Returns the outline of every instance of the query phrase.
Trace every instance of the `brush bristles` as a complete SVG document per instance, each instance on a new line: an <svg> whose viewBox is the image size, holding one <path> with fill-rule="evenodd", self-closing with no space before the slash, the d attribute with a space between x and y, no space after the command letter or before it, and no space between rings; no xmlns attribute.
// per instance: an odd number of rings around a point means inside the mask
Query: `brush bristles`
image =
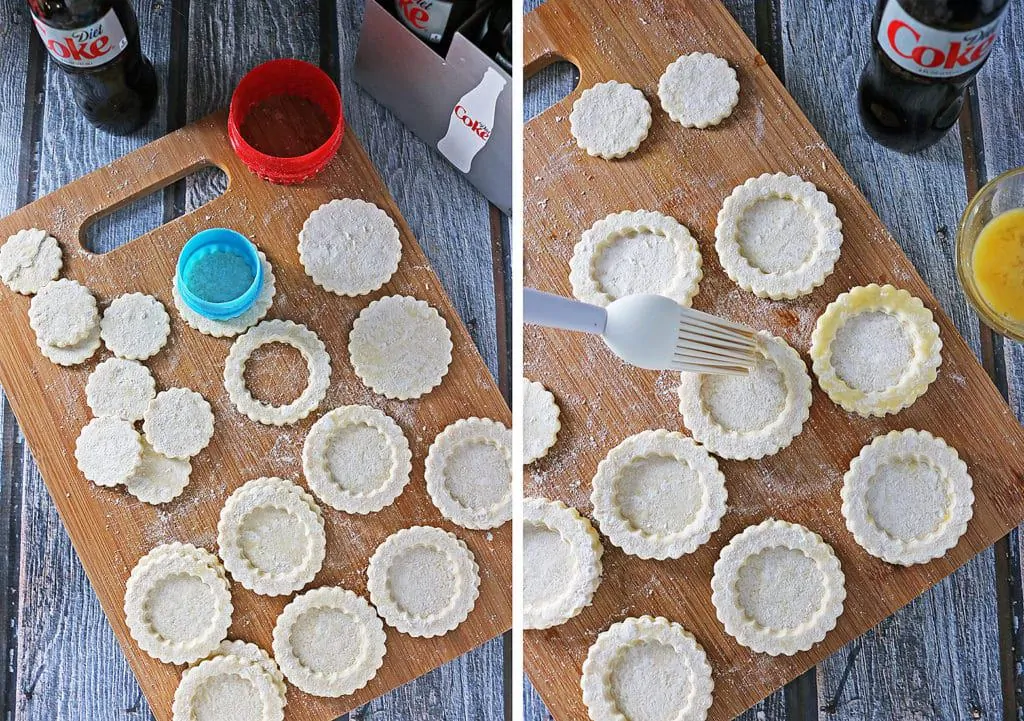
<svg viewBox="0 0 1024 721"><path fill-rule="evenodd" d="M743 325L692 309L682 309L673 361L671 369L686 372L717 374L746 374L756 361L758 356L758 343L755 331Z"/></svg>

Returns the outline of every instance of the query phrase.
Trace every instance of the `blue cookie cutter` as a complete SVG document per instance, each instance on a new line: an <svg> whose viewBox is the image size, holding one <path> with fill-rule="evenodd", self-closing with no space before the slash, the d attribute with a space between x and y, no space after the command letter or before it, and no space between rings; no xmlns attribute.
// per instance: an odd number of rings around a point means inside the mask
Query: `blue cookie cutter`
<svg viewBox="0 0 1024 721"><path fill-rule="evenodd" d="M176 277L177 290L185 304L192 310L207 318L215 320L225 320L239 316L252 306L260 292L263 282L263 268L256 246L244 236L233 230L222 228L211 228L197 233L185 245L180 252L177 264ZM253 274L253 279L243 293L235 298L221 301L212 301L202 297L188 284L200 279L196 278L197 265L202 259L216 253L227 253L243 259ZM201 279L204 286L216 284L218 280L207 272Z"/></svg>

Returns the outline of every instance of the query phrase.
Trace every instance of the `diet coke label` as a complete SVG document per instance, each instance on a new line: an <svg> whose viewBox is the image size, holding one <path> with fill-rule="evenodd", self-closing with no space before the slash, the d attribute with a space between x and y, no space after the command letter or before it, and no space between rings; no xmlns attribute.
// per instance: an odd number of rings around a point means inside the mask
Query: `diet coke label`
<svg viewBox="0 0 1024 721"><path fill-rule="evenodd" d="M86 27L70 30L66 30L50 27L37 18L32 17L39 35L51 56L57 61L68 66L83 68L90 68L105 64L120 54L128 46L128 39L113 7L98 21Z"/></svg>
<svg viewBox="0 0 1024 721"><path fill-rule="evenodd" d="M484 147L490 138L495 117L497 101L508 80L492 68L487 68L479 84L460 99L454 106L446 135L437 144L439 151L462 172L466 173L470 171L473 159Z"/></svg>
<svg viewBox="0 0 1024 721"><path fill-rule="evenodd" d="M433 0L399 0L397 4L399 10L407 24L417 35L431 42L440 42L444 36L447 26L452 7L450 2L440 2Z"/></svg>
<svg viewBox="0 0 1024 721"><path fill-rule="evenodd" d="M987 59L1006 11L988 25L960 33L937 29L924 24L910 16L896 0L890 0L883 13L878 31L878 42L882 49L894 63L906 70L920 76L932 78L946 78L958 76L976 68Z"/></svg>

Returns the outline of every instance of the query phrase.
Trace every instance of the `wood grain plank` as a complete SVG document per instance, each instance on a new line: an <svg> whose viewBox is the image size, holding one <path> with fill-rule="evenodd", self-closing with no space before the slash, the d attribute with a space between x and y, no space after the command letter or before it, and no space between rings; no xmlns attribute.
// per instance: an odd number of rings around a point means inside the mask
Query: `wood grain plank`
<svg viewBox="0 0 1024 721"><path fill-rule="evenodd" d="M862 129L856 111L856 84L870 51L871 4L855 3L847 13L836 13L833 5L823 0L781 0L781 19L786 86L906 253L975 353L980 353L978 326L957 283L952 255L956 224L966 199L960 139L955 132L924 153L906 157L875 144ZM987 717L998 718L1002 713L994 559L990 548L890 619L818 666L819 705L831 719L946 717L968 718L971 711L982 708Z"/></svg>

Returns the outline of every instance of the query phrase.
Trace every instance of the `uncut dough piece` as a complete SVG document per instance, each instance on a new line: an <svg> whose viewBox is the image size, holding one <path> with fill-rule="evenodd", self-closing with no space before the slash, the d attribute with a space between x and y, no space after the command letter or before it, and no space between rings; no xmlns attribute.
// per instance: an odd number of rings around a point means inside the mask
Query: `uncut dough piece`
<svg viewBox="0 0 1024 721"><path fill-rule="evenodd" d="M226 637L233 609L228 585L217 557L205 550L186 544L167 544L153 549L137 563L128 580L124 603L127 624L132 636L143 650L151 656L166 663L190 663L206 657L215 650Z"/></svg>
<svg viewBox="0 0 1024 721"><path fill-rule="evenodd" d="M313 498L294 483L278 478L260 478L248 482L234 491L224 504L218 524L218 549L224 566L233 579L249 590L262 595L275 596L290 594L310 583L321 568L325 556L326 538L322 516Z"/></svg>
<svg viewBox="0 0 1024 721"><path fill-rule="evenodd" d="M88 289L76 281L64 278L46 284L31 299L28 312L30 325L35 332L39 344L64 348L78 344L89 336L97 325L99 320L96 300Z"/></svg>
<svg viewBox="0 0 1024 721"><path fill-rule="evenodd" d="M877 437L854 458L844 478L842 511L848 528L857 542L869 553L890 563L907 566L940 558L960 540L973 514L973 484L966 465L946 442L925 431L909 429Z"/></svg>
<svg viewBox="0 0 1024 721"><path fill-rule="evenodd" d="M626 438L600 462L593 480L591 497L594 507L594 517L609 540L625 552L643 558L678 558L693 551L706 542L718 528L726 509L727 495L725 479L715 460L706 450L684 435L662 429L645 431Z"/></svg>
<svg viewBox="0 0 1024 721"><path fill-rule="evenodd" d="M425 464L425 478L428 492L434 504L446 518L463 527L473 529L486 529L498 527L511 519L512 510L511 503L511 431L502 424L493 420L474 418L456 420L439 433L430 447Z"/></svg>
<svg viewBox="0 0 1024 721"><path fill-rule="evenodd" d="M454 629L468 617L479 594L479 570L472 553L455 535L436 527L414 526L394 533L380 544L370 559L367 571L370 600L386 623L400 631L414 637L430 637L441 636Z"/></svg>
<svg viewBox="0 0 1024 721"><path fill-rule="evenodd" d="M149 369L137 361L118 358L108 358L97 365L86 382L86 402L97 417L114 417L134 422L142 419L149 402L156 396L155 381Z"/></svg>
<svg viewBox="0 0 1024 721"><path fill-rule="evenodd" d="M112 487L123 483L140 466L143 450L142 439L129 421L116 418L94 418L82 429L76 443L75 457L79 469L87 479L100 486Z"/></svg>
<svg viewBox="0 0 1024 721"><path fill-rule="evenodd" d="M150 402L144 415L143 429L146 439L155 451L172 458L189 458L201 452L209 443L214 431L214 416L209 403L198 393L186 388L172 388L161 392Z"/></svg>
<svg viewBox="0 0 1024 721"><path fill-rule="evenodd" d="M330 383L331 361L325 345L316 334L305 326L288 320L268 320L260 323L236 339L227 356L224 371L224 384L230 398L237 410L252 419L265 425L281 426L295 423L303 419L316 409L325 396ZM306 363L308 377L306 387L295 400L285 405L277 406L262 402L253 397L246 384L244 375L246 362L257 348L272 343L282 343L299 351Z"/></svg>
<svg viewBox="0 0 1024 721"><path fill-rule="evenodd" d="M800 525L768 518L759 525L751 526L732 538L722 551L714 567L712 601L719 619L726 631L742 645L758 652L773 655L790 655L809 649L835 627L846 597L845 578L833 549L817 534Z"/></svg>
<svg viewBox="0 0 1024 721"><path fill-rule="evenodd" d="M133 360L144 360L156 354L166 343L170 332L169 315L161 302L152 296L139 293L130 293L114 299L103 313L100 323L102 340L109 350L118 357Z"/></svg>
<svg viewBox="0 0 1024 721"><path fill-rule="evenodd" d="M592 525L574 509L560 502L541 498L528 498L523 501L523 566L524 570L523 607L524 627L528 629L545 629L559 625L580 613L585 607L590 605L601 580L603 547Z"/></svg>
<svg viewBox="0 0 1024 721"><path fill-rule="evenodd" d="M936 378L941 361L942 340L931 313L918 298L890 285L873 284L853 288L837 297L817 320L809 353L819 384L832 400L846 410L867 417L896 413L914 403Z"/></svg>
<svg viewBox="0 0 1024 721"><path fill-rule="evenodd" d="M355 372L366 386L377 393L391 399L406 400L420 397L439 385L446 374L452 359L451 335L444 320L433 307L421 300L406 296L387 296L372 302L362 310L354 322L350 335L348 349Z"/></svg>
<svg viewBox="0 0 1024 721"><path fill-rule="evenodd" d="M584 302L604 306L621 297L637 294L653 294L666 296L689 308L703 275L701 255L696 242L686 227L671 217L652 211L626 211L610 215L596 222L585 232L575 247L570 264L570 280L574 295Z"/></svg>
<svg viewBox="0 0 1024 721"><path fill-rule="evenodd" d="M775 299L792 299L806 294L821 285L834 268L839 257L843 239L841 222L827 196L812 184L799 177L778 173L751 178L736 188L724 202L717 219L715 246L723 269L736 284L760 297Z"/></svg>
<svg viewBox="0 0 1024 721"><path fill-rule="evenodd" d="M787 447L801 431L812 401L810 377L798 353L782 339L759 331L759 357L751 371L744 375L733 376L681 373L678 392L684 424L695 440L720 457L735 460L758 459Z"/></svg>
<svg viewBox="0 0 1024 721"><path fill-rule="evenodd" d="M300 260L306 272L316 284L338 295L353 297L375 291L388 281L397 269L402 253L398 229L389 215L376 205L362 200L346 198L329 201L312 212L305 222L299 234L298 249Z"/></svg>
<svg viewBox="0 0 1024 721"><path fill-rule="evenodd" d="M32 228L20 230L9 238L0 248L0 279L12 290L24 295L36 294L44 285L58 278L62 265L62 254L58 242L44 230Z"/></svg>
<svg viewBox="0 0 1024 721"><path fill-rule="evenodd" d="M600 634L590 649L584 665L580 684L591 721L636 721L652 719L678 721L703 721L712 703L714 685L710 666L703 649L693 636L679 624L660 617L643 616L628 618L611 626Z"/></svg>
<svg viewBox="0 0 1024 721"><path fill-rule="evenodd" d="M556 443L561 424L559 419L560 411L553 394L540 383L523 378L524 401L523 406L523 465L529 464L547 455L551 447Z"/></svg>
<svg viewBox="0 0 1024 721"><path fill-rule="evenodd" d="M37 344L42 354L53 363L67 367L83 363L91 358L99 348L101 344L99 323L97 323L86 338L72 346L60 347L47 345L37 338Z"/></svg>
<svg viewBox="0 0 1024 721"><path fill-rule="evenodd" d="M284 721L285 697L273 678L260 664L237 655L220 655L203 661L184 672L175 694L172 707L173 721Z"/></svg>
<svg viewBox="0 0 1024 721"><path fill-rule="evenodd" d="M169 502L181 494L189 483L191 470L190 460L170 458L153 450L143 438L142 443L143 448L140 463L124 482L128 492L141 501L155 505Z"/></svg>
<svg viewBox="0 0 1024 721"><path fill-rule="evenodd" d="M245 661L257 664L265 672L270 675L283 698L286 696L287 689L284 677L277 664L267 651L253 643L245 642L238 640L225 640L209 655L210 659L222 656L235 656Z"/></svg>
<svg viewBox="0 0 1024 721"><path fill-rule="evenodd" d="M610 159L620 158L636 150L648 134L652 122L650 106L641 91L627 84L612 80L595 85L584 91L574 103L569 117L571 132L578 145L590 155Z"/></svg>
<svg viewBox="0 0 1024 721"><path fill-rule="evenodd" d="M172 278L172 295L176 309L183 320L194 329L204 334L214 337L233 337L243 332L263 319L272 305L276 291L276 280L272 266L263 251L257 251L263 268L263 284L252 306L240 315L226 320L215 320L207 318L189 308L181 298L177 288L177 277Z"/></svg>
<svg viewBox="0 0 1024 721"><path fill-rule="evenodd" d="M410 479L412 454L407 439L395 421L377 409L360 405L350 405L333 409L315 422L308 432L303 448L303 472L310 489L323 501L335 509L348 513L365 514L378 511L392 503L400 495Z"/></svg>
<svg viewBox="0 0 1024 721"><path fill-rule="evenodd" d="M273 651L281 670L291 683L305 692L322 697L339 697L355 693L376 676L386 652L386 638L381 620L367 601L351 591L337 587L322 587L300 594L284 608L276 623L273 633Z"/></svg>
<svg viewBox="0 0 1024 721"><path fill-rule="evenodd" d="M739 86L735 71L724 59L708 53L692 53L680 57L668 66L660 79L658 93L662 108L668 113L672 120L686 127L704 128L718 124L730 114L738 102Z"/></svg>

